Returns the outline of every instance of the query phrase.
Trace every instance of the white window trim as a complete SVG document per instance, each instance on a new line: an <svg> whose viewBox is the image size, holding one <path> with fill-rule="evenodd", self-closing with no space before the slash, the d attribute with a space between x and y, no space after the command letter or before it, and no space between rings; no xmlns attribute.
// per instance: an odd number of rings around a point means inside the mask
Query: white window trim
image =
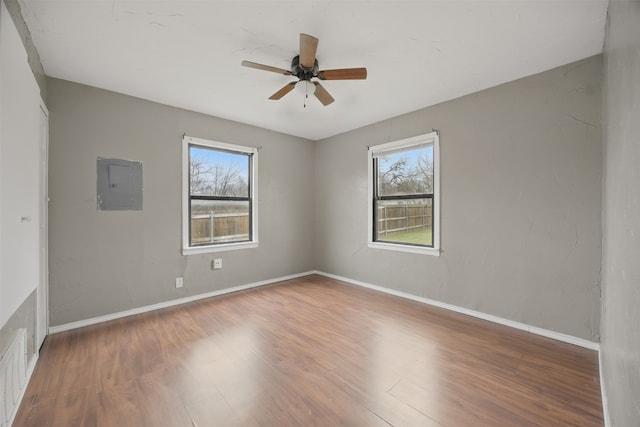
<svg viewBox="0 0 640 427"><path fill-rule="evenodd" d="M258 184L257 180L258 172L258 149L253 147L249 147L192 137L184 135L182 141L182 255L191 255L254 248L259 247L258 232ZM251 217L252 223L252 240L247 242L232 242L213 245L197 246L189 246L189 221L190 217L189 206L189 144L194 144L217 149L221 149L254 155L251 163L252 169L250 176L251 182L250 182L252 213Z"/></svg>
<svg viewBox="0 0 640 427"><path fill-rule="evenodd" d="M440 245L440 185L439 136L437 131L429 133L373 146L368 148L368 209L367 213L368 221L368 246L369 248L438 256L441 254ZM433 247L426 247L374 241L373 225L374 193L373 185L374 181L373 158L387 151L394 151L400 149L422 144L433 144L434 191L433 200L435 208L433 210Z"/></svg>

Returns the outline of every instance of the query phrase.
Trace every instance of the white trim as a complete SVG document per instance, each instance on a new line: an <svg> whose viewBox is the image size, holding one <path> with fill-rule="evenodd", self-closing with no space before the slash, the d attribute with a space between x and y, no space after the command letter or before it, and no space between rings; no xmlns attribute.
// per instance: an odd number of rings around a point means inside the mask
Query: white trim
<svg viewBox="0 0 640 427"><path fill-rule="evenodd" d="M258 152L258 148L252 147L244 146L206 139L192 137L185 135L183 137L183 142L186 142L188 144L193 144L203 146L216 148L226 150L233 152L247 154L255 154Z"/></svg>
<svg viewBox="0 0 640 427"><path fill-rule="evenodd" d="M368 238L367 242L369 248L421 254L436 256L440 256L440 231L441 227L440 210L440 162L439 137L438 132L434 131L429 133L399 140L368 147L368 151L367 155L368 163L367 169L368 175L368 210L367 214L368 222ZM374 195L373 159L380 153L392 152L407 148L420 146L422 144L433 145L433 219L433 247L426 247L374 241L373 221Z"/></svg>
<svg viewBox="0 0 640 427"><path fill-rule="evenodd" d="M598 343L581 338L533 326L477 311L438 301L375 285L320 271L316 271L315 273L326 277L389 294L456 312L528 332L567 343L593 350L599 350L600 346Z"/></svg>
<svg viewBox="0 0 640 427"><path fill-rule="evenodd" d="M367 247L374 249L390 250L402 252L431 255L434 256L440 256L440 251L437 249L426 247L410 245L406 245L395 243L389 243L381 242L375 241L377 242L369 242Z"/></svg>
<svg viewBox="0 0 640 427"><path fill-rule="evenodd" d="M593 350L599 351L600 344L589 340L553 331L469 309L387 288L333 274L315 270L280 277L251 283L234 287L205 293L159 303L88 319L49 327L49 333L53 334L82 327L169 307L179 305L198 300L240 291L315 274L320 275L340 281L426 304L503 325L567 343Z"/></svg>
<svg viewBox="0 0 640 427"><path fill-rule="evenodd" d="M606 390L603 379L602 355L599 343L541 328L487 314L473 310L383 287L317 270L315 270L252 283L160 303L98 317L56 326L49 326L49 334L53 334L117 319L186 303L198 300L240 291L315 274L320 275L354 285L370 289L470 316L517 329L563 342L598 351L599 363L599 371L604 422L605 427L610 427L610 422ZM38 352L29 364L27 386L34 370L38 357ZM26 391L25 387L20 398L20 402Z"/></svg>
<svg viewBox="0 0 640 427"><path fill-rule="evenodd" d="M399 140L389 142L369 147L369 150L375 153L381 153L398 152L404 149L407 149L414 146L426 145L436 142L428 140L437 137L437 132L433 131L428 133L415 136Z"/></svg>
<svg viewBox="0 0 640 427"><path fill-rule="evenodd" d="M45 131L44 140L44 153L41 150L43 141L39 141L38 150L40 154L44 154L44 158L39 158L39 211L40 215L39 234L39 282L36 291L36 322L35 345L39 350L48 334L49 318L49 264L48 260L49 250L49 182L48 178L49 164L49 111L44 101L40 97L40 109L45 118L45 129L40 128L40 131ZM44 314L44 325L41 325L40 319L42 314ZM40 328L43 327L44 336L40 336ZM45 239L40 239L43 235Z"/></svg>
<svg viewBox="0 0 640 427"><path fill-rule="evenodd" d="M601 390L602 405L603 409L604 426L607 427L611 426L611 423L609 415L608 404L608 399L603 376L602 352L600 348L599 355L599 375Z"/></svg>
<svg viewBox="0 0 640 427"><path fill-rule="evenodd" d="M212 245L213 246L203 246L185 247L182 251L182 255L191 255L198 254L219 252L237 250L255 248L259 247L258 240L254 241Z"/></svg>
<svg viewBox="0 0 640 427"><path fill-rule="evenodd" d="M441 192L440 183L440 152L439 135L437 131L433 131L433 136L433 180L434 192L433 205L434 205L432 214L433 218L432 232L433 234L433 250L437 251L438 255L439 255L441 248L441 242L440 238L441 228L441 203L440 190Z"/></svg>
<svg viewBox="0 0 640 427"><path fill-rule="evenodd" d="M97 317L49 327L49 334L54 334L70 330L92 325L122 318L151 311L179 305L199 300L217 296L254 288L293 279L311 275L315 273L314 271L306 271L308 272L299 273L280 277L246 284L224 289L163 302Z"/></svg>
<svg viewBox="0 0 640 427"><path fill-rule="evenodd" d="M181 178L182 184L182 215L181 219L182 225L182 250L184 256L184 250L189 247L189 205L188 201L189 195L189 170L190 172L188 149L189 144L186 136L184 136L182 140L182 174Z"/></svg>
<svg viewBox="0 0 640 427"><path fill-rule="evenodd" d="M12 414L11 415L7 426L12 426L21 404L25 394L39 358L39 351L36 352L30 361L27 367L25 386L22 389L18 398L17 403Z"/></svg>
<svg viewBox="0 0 640 427"><path fill-rule="evenodd" d="M182 256L197 254L209 253L243 249L255 248L259 246L258 219L258 148L238 145L192 137L184 135L182 139ZM240 153L252 155L249 177L250 181L251 219L252 240L248 242L236 242L206 246L189 246L189 219L190 215L189 208L189 144L193 144Z"/></svg>

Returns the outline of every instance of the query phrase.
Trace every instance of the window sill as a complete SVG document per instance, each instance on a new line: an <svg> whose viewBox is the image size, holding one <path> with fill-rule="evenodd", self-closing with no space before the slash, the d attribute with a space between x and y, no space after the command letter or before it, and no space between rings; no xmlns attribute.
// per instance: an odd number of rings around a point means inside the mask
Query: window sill
<svg viewBox="0 0 640 427"><path fill-rule="evenodd" d="M370 242L368 244L368 248L387 250L428 255L433 256L440 256L440 250L435 248L422 247L409 245L405 245L394 243Z"/></svg>
<svg viewBox="0 0 640 427"><path fill-rule="evenodd" d="M232 243L215 245L207 246L187 247L182 249L182 256L191 255L209 253L221 252L235 250L248 249L253 248L257 248L259 245L257 241L249 242Z"/></svg>

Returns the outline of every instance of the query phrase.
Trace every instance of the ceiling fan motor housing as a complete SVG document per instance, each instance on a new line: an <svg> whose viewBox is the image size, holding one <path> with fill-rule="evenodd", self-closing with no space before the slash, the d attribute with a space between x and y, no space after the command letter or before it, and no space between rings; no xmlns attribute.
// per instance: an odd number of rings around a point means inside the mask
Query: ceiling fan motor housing
<svg viewBox="0 0 640 427"><path fill-rule="evenodd" d="M312 69L308 70L302 67L299 61L299 54L293 58L291 65L291 69L292 73L300 79L300 80L309 81L316 76L319 70L318 60L316 58L314 61L314 65Z"/></svg>

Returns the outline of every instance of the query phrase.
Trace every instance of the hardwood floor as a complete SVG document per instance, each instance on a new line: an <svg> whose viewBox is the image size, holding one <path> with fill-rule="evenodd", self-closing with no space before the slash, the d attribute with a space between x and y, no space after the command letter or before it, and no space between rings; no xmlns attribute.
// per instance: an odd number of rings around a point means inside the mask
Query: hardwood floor
<svg viewBox="0 0 640 427"><path fill-rule="evenodd" d="M596 352L407 300L345 284L320 276L307 277L48 336L16 419L14 426L358 426L603 426L603 419Z"/></svg>

